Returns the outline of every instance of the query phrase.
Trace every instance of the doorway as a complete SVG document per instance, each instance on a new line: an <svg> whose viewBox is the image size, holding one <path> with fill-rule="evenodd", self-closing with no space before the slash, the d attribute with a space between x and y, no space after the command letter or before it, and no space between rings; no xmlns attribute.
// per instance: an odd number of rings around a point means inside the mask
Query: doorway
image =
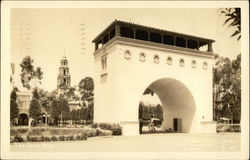
<svg viewBox="0 0 250 160"><path fill-rule="evenodd" d="M174 132L182 132L182 119L180 118L174 118L173 121L173 128Z"/></svg>

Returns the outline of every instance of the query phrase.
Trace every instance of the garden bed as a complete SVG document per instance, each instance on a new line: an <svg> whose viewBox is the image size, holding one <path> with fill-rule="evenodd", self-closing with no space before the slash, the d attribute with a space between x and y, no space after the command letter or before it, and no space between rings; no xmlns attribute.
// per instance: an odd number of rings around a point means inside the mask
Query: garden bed
<svg viewBox="0 0 250 160"><path fill-rule="evenodd" d="M66 141L83 140L87 140L88 137L105 136L110 136L112 135L112 131L100 129L98 128L95 129L86 127L82 128L65 128L45 127L11 127L10 132L10 141L11 143L18 142L39 142L60 141Z"/></svg>

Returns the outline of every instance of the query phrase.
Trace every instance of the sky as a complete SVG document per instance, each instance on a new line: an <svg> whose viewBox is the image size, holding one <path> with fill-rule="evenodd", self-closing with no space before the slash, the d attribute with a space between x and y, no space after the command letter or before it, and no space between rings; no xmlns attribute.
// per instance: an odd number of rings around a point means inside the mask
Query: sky
<svg viewBox="0 0 250 160"><path fill-rule="evenodd" d="M11 62L15 64L15 82L17 86L21 86L20 77L20 64L23 58L28 55L34 60L34 67L41 67L44 74L42 81L42 87L46 90L51 91L56 89L58 71L60 60L64 55L67 57L69 65L69 71L71 75L71 86L78 84L80 80L87 76L93 77L94 73L94 45L92 41L97 35L116 19L120 20L167 30L216 40L213 46L214 53L224 57L228 57L234 60L240 52L240 43L236 37L230 38L230 36L235 30L223 25L225 17L219 15L218 9L214 8L208 9L203 8L199 9L183 9L149 8L145 9L141 8L110 8L88 9L84 8L82 9L11 9Z"/></svg>

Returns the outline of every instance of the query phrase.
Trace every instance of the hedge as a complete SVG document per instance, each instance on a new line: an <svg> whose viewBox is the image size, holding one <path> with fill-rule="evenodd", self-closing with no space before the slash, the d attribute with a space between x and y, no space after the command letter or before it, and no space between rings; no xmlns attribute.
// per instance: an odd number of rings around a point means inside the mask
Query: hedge
<svg viewBox="0 0 250 160"><path fill-rule="evenodd" d="M104 130L108 130L112 131L112 135L122 135L122 127L118 124L104 123L93 123L91 126L91 127L96 129L97 128L103 129Z"/></svg>

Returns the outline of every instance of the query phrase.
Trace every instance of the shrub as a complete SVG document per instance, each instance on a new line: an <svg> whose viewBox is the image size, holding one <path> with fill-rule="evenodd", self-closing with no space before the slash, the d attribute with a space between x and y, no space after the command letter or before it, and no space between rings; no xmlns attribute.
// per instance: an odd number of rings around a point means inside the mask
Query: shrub
<svg viewBox="0 0 250 160"><path fill-rule="evenodd" d="M65 137L63 136L59 136L59 140L62 141L66 140L65 139Z"/></svg>
<svg viewBox="0 0 250 160"><path fill-rule="evenodd" d="M45 139L43 140L47 141L47 142L51 140L51 138L47 136L43 138Z"/></svg>
<svg viewBox="0 0 250 160"><path fill-rule="evenodd" d="M101 136L102 134L101 130L99 129L97 129L96 132L96 136Z"/></svg>
<svg viewBox="0 0 250 160"><path fill-rule="evenodd" d="M43 135L46 130L45 128L31 128L29 132L28 131L28 135L32 136L39 135Z"/></svg>
<svg viewBox="0 0 250 160"><path fill-rule="evenodd" d="M20 128L16 130L19 132L17 133L24 134L28 132L28 128Z"/></svg>
<svg viewBox="0 0 250 160"><path fill-rule="evenodd" d="M112 130L112 135L122 135L122 128L118 125L116 125Z"/></svg>
<svg viewBox="0 0 250 160"><path fill-rule="evenodd" d="M88 133L88 137L95 137L96 135L96 131L91 131Z"/></svg>
<svg viewBox="0 0 250 160"><path fill-rule="evenodd" d="M26 136L30 138L27 138L28 141L35 142L40 142L42 139L37 136Z"/></svg>
<svg viewBox="0 0 250 160"><path fill-rule="evenodd" d="M79 135L77 135L76 138L76 140L81 140L81 136Z"/></svg>
<svg viewBox="0 0 250 160"><path fill-rule="evenodd" d="M91 127L96 129L98 127L98 123L93 123L92 122Z"/></svg>
<svg viewBox="0 0 250 160"><path fill-rule="evenodd" d="M58 141L58 138L56 136L52 136L51 139L51 141Z"/></svg>
<svg viewBox="0 0 250 160"><path fill-rule="evenodd" d="M40 137L41 142L45 141L45 137L43 136Z"/></svg>
<svg viewBox="0 0 250 160"><path fill-rule="evenodd" d="M26 134L28 132L28 128L20 128L12 127L14 128L10 128L10 135L12 136L16 136L20 134Z"/></svg>
<svg viewBox="0 0 250 160"><path fill-rule="evenodd" d="M108 130L112 131L112 135L122 135L122 129L120 125L118 124L102 123L96 124L98 123L93 123L91 127L93 128L97 128L99 127L104 130ZM100 130L97 130L96 133L98 135L94 135L97 136L104 135L101 131L100 133ZM92 134L91 132L89 136L91 137L95 136L93 135Z"/></svg>
<svg viewBox="0 0 250 160"><path fill-rule="evenodd" d="M74 140L74 136L72 135L68 137L68 140L73 141Z"/></svg>
<svg viewBox="0 0 250 160"><path fill-rule="evenodd" d="M24 142L24 138L19 135L15 136L14 135L14 140L12 141L17 142Z"/></svg>

